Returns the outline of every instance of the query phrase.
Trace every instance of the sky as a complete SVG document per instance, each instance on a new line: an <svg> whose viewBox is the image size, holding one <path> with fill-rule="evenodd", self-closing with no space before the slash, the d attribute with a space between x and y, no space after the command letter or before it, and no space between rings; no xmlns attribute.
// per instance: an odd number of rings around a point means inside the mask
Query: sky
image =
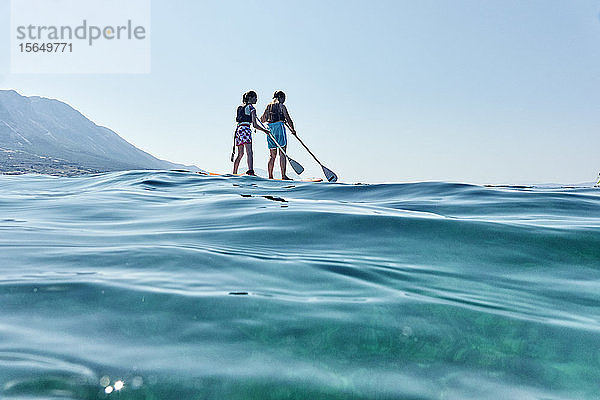
<svg viewBox="0 0 600 400"><path fill-rule="evenodd" d="M275 1L267 0L153 0L151 15L151 72L147 74L10 74L10 1L0 0L0 67L0 89L14 89L23 95L55 98L68 103L96 123L108 127L134 145L162 159L196 165L208 171L231 172L230 160L236 108L247 89L259 93L257 108L261 114L276 89L287 92L287 105L299 135L325 166L337 173L343 182L372 182L445 181L479 183L573 183L594 181L600 169L600 1L582 0L418 0ZM295 139L289 138L288 154L307 168L303 176L322 176L321 169ZM255 167L266 169L267 153L265 135L259 131L254 136Z"/></svg>

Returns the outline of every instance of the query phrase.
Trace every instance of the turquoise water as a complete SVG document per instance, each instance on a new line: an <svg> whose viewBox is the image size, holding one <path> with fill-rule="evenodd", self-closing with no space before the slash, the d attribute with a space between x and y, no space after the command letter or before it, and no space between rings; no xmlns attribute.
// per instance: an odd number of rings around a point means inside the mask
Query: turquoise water
<svg viewBox="0 0 600 400"><path fill-rule="evenodd" d="M358 185L269 181L251 177L205 177L187 173L138 171L69 178L34 176L0 176L0 399L579 399L597 399L600 388L600 190L592 188L514 188L445 183Z"/></svg>

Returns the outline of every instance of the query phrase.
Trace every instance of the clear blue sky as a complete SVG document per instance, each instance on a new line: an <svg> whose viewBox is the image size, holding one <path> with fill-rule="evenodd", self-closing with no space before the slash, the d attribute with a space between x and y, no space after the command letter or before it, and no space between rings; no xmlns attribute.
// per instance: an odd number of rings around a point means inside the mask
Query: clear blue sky
<svg viewBox="0 0 600 400"><path fill-rule="evenodd" d="M154 0L152 4L152 73L147 75L10 75L8 57L0 57L0 88L17 90L22 94L57 98L71 104L95 122L111 128L131 143L163 159L193 164L210 171L229 171L235 108L245 90L254 89L259 93L258 108L261 112L277 88L289 94L287 104L300 135L322 161L345 181L375 182L437 180L483 183L561 182L570 183L593 180L600 169L600 1L583 0L533 0L305 1L297 2L257 0L230 1ZM9 0L0 0L0 52L9 55ZM289 154L307 167L307 175L320 175L320 170L295 140L290 139ZM255 135L256 167L266 169L267 150L262 132Z"/></svg>

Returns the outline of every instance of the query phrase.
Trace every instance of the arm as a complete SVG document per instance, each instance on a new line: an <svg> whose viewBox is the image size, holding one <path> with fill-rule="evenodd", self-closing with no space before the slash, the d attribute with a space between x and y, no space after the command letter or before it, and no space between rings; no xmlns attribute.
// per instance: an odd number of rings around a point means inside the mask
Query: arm
<svg viewBox="0 0 600 400"><path fill-rule="evenodd" d="M284 104L283 106L283 111L285 119L285 121L288 125L292 134L296 135L296 130L295 130L293 122Z"/></svg>
<svg viewBox="0 0 600 400"><path fill-rule="evenodd" d="M268 133L268 131L258 124L256 112L254 109L252 112L252 121L253 127L266 133ZM262 118L261 116L261 120L262 120L264 116L264 114Z"/></svg>
<svg viewBox="0 0 600 400"><path fill-rule="evenodd" d="M266 122L267 118L267 114L268 106L263 113L263 114L260 119L261 122L264 123Z"/></svg>

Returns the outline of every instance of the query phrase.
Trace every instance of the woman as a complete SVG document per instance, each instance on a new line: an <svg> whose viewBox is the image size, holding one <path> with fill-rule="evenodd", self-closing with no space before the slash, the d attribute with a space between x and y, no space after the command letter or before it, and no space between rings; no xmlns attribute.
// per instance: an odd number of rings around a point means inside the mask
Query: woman
<svg viewBox="0 0 600 400"><path fill-rule="evenodd" d="M269 132L257 123L256 111L253 105L257 103L257 95L255 91L250 91L243 94L242 105L238 106L236 119L237 125L235 132L235 146L238 154L234 161L233 174L237 174L239 164L244 154L244 148L247 153L248 172L247 170L246 175L255 175L253 168L252 133L251 126L267 133Z"/></svg>
<svg viewBox="0 0 600 400"><path fill-rule="evenodd" d="M270 152L270 156L268 164L268 171L269 179L273 179L273 171L275 160L277 156L277 144L285 151L287 147L287 140L285 127L285 123L287 123L292 134L296 135L293 122L284 104L286 97L284 91L276 91L273 97L273 101L267 105L265 111L261 117L261 122L268 122L271 135L267 136L268 147ZM291 180L286 174L286 169L287 161L285 157L284 152L280 150L279 155L282 180ZM270 136L272 135L278 143L276 144Z"/></svg>

